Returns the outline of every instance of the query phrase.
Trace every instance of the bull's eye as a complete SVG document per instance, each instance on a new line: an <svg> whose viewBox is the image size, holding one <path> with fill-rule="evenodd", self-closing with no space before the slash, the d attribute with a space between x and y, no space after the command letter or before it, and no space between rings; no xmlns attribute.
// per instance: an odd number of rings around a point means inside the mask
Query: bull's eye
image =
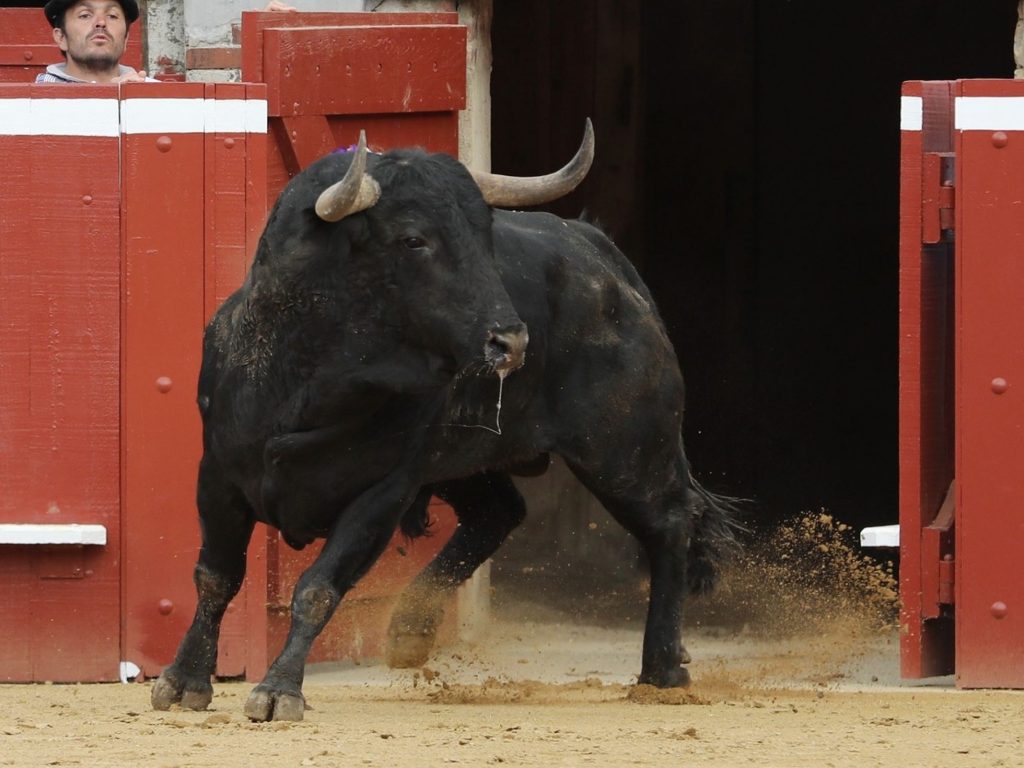
<svg viewBox="0 0 1024 768"><path fill-rule="evenodd" d="M401 239L404 246L410 250L419 250L424 248L427 246L425 239L417 236L408 236Z"/></svg>

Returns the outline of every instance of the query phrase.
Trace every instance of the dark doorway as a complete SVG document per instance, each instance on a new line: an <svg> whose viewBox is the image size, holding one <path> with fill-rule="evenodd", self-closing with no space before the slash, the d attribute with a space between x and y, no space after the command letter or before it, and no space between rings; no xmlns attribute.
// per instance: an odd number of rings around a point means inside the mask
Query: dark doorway
<svg viewBox="0 0 1024 768"><path fill-rule="evenodd" d="M572 156L586 116L593 116L599 148L592 178L555 209L565 216L585 210L599 219L641 271L659 302L680 358L688 385L685 439L695 472L711 488L756 499L758 520L767 523L802 511L823 509L854 527L897 522L898 175L900 86L905 79L1012 78L1016 3L1007 0L863 1L827 11L816 0L739 0L594 2L590 0L494 0L492 168L503 173L545 173ZM558 536L551 529L522 538Z"/></svg>

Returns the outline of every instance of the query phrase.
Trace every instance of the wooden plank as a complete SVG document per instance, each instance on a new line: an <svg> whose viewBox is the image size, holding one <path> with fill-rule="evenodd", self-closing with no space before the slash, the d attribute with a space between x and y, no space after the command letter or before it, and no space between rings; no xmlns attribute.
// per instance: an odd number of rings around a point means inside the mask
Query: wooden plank
<svg viewBox="0 0 1024 768"><path fill-rule="evenodd" d="M248 133L246 149L247 180L246 203L246 243L247 265L254 258L266 221L269 205L267 179L269 146L268 135L265 131ZM248 83L246 87L247 100L263 103L262 110L266 113L266 84ZM269 128L264 124L263 129Z"/></svg>
<svg viewBox="0 0 1024 768"><path fill-rule="evenodd" d="M319 114L279 118L281 126L280 134L285 140L279 145L284 156L286 165L297 170L308 166L321 157L335 150L339 146L334 139L326 115Z"/></svg>
<svg viewBox="0 0 1024 768"><path fill-rule="evenodd" d="M334 12L307 12L284 14L272 12L247 11L241 14L242 30L242 80L248 82L264 82L264 31L269 28L274 29L331 26L368 26L450 24L458 24L458 14L449 12L427 13L416 12L404 13L356 13Z"/></svg>
<svg viewBox="0 0 1024 768"><path fill-rule="evenodd" d="M207 320L226 298L240 286L244 278L251 256L247 251L247 209L248 133L244 131L217 131L206 134L206 284L205 315ZM209 98L222 101L246 100L246 86L242 84L219 84L207 88Z"/></svg>
<svg viewBox="0 0 1024 768"><path fill-rule="evenodd" d="M270 114L275 116L453 111L465 108L466 90L466 28L458 25L434 26L354 27L320 27L297 29L267 29L264 34L264 79L267 84Z"/></svg>
<svg viewBox="0 0 1024 768"><path fill-rule="evenodd" d="M0 66L38 66L44 62L51 62L53 58L55 47L52 43L48 44L14 44L6 43L0 44Z"/></svg>
<svg viewBox="0 0 1024 768"><path fill-rule="evenodd" d="M51 52L60 56L59 48L53 40L52 29L43 12L42 8L0 8L0 27L3 31L3 43L7 45L27 45L36 44L48 46Z"/></svg>
<svg viewBox="0 0 1024 768"><path fill-rule="evenodd" d="M125 658L139 666L146 677L156 675L170 662L193 616L197 598L191 578L200 542L195 503L196 472L201 452L201 428L195 400L205 314L204 291L204 233L205 136L203 132L162 134L152 118L137 123L146 133L128 132L123 137L124 273L123 413L125 542L124 555L125 602L124 606ZM189 101L204 98L205 85L160 83L123 85L125 115L138 114L131 102L153 98L182 100L182 110L160 110L170 124L193 109Z"/></svg>
<svg viewBox="0 0 1024 768"><path fill-rule="evenodd" d="M956 530L956 673L958 687L1024 687L1024 587L1019 564L1024 558L1024 524L1019 510L1024 484L1019 458L1024 452L1024 362L1019 342L1024 334L1024 303L1020 300L1024 278L1024 225L1019 210L1024 194L1024 81L989 81L961 81L957 102L957 272L956 469L957 483Z"/></svg>
<svg viewBox="0 0 1024 768"><path fill-rule="evenodd" d="M952 395L950 373L952 369L950 294L950 251L946 244L926 249L922 245L923 156L926 151L938 152L951 150L951 83L904 83L903 96L913 114L901 133L900 222L899 462L900 466L899 516L900 522L900 643L901 675L912 679L952 672L952 623L942 620L926 621L925 599L934 600L934 595L925 596L925 586L939 562L925 562L923 529L935 518L952 478Z"/></svg>
<svg viewBox="0 0 1024 768"><path fill-rule="evenodd" d="M5 491L0 496L0 523L82 524L103 526L109 535L107 547L12 547L0 559L0 575L7 591L19 599L0 601L0 624L7 628L0 649L0 680L116 680L118 675L119 418L118 375L120 332L118 302L119 271L118 142L115 134L104 136L0 136L0 159L6 172L0 190L0 429L0 473ZM116 88L84 85L73 93L49 86L0 86L0 97L9 108L29 111L9 124L35 131L30 104L33 98L62 96L64 105L79 99L116 98Z"/></svg>
<svg viewBox="0 0 1024 768"><path fill-rule="evenodd" d="M357 142L360 129L366 131L368 146L375 152L401 147L419 147L429 152L442 152L458 158L458 114L453 112L403 114L398 118L392 114L368 116L358 115L336 115L329 118L331 129L338 146L348 146Z"/></svg>

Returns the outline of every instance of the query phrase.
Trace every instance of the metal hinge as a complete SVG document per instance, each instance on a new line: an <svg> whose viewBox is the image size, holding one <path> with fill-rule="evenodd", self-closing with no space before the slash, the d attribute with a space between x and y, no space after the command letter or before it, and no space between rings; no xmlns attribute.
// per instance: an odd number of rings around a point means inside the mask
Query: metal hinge
<svg viewBox="0 0 1024 768"><path fill-rule="evenodd" d="M954 580L955 568L955 564L953 555L947 554L939 561L938 574L938 603L941 605L953 605L955 602Z"/></svg>
<svg viewBox="0 0 1024 768"><path fill-rule="evenodd" d="M929 152L923 154L922 183L922 243L933 244L951 241L955 227L955 157L953 153Z"/></svg>
<svg viewBox="0 0 1024 768"><path fill-rule="evenodd" d="M950 484L943 502L934 520L921 530L922 608L922 617L926 619L937 618L943 614L944 607L953 606L955 602L954 578L955 574L954 539L956 483L954 479Z"/></svg>

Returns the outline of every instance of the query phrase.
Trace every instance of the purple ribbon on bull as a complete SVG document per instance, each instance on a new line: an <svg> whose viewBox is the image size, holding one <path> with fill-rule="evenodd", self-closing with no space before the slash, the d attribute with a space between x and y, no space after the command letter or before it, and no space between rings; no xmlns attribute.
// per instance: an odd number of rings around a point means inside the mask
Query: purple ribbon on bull
<svg viewBox="0 0 1024 768"><path fill-rule="evenodd" d="M331 154L337 154L352 153L358 151L358 144L351 144L347 146L343 146L339 147L331 152ZM374 150L368 148L367 151L372 154L381 154Z"/></svg>

